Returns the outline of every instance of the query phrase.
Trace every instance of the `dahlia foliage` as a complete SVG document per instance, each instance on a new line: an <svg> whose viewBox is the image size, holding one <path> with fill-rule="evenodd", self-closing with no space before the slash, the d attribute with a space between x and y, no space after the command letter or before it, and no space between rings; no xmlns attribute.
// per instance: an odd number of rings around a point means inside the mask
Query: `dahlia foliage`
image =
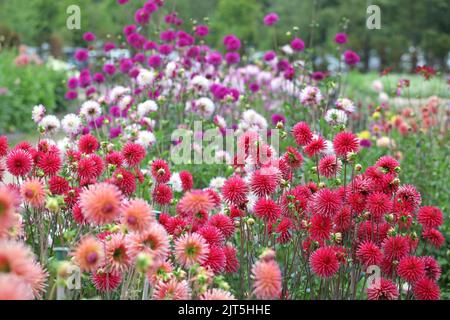
<svg viewBox="0 0 450 320"><path fill-rule="evenodd" d="M163 1L149 0L135 13L135 23L124 28L125 39L132 55L116 59L107 54L117 46L110 41L102 44L106 60L103 64L86 49L79 49L75 55L83 69L67 81L67 98L79 104L73 113L60 117L46 114L45 106L35 106L32 116L40 133L39 142L9 145L6 136L0 138L0 299L77 299L81 298L134 299L439 299L440 266L430 254L429 248L443 246L444 238L438 229L443 222L443 214L439 208L421 205L421 195L414 186L399 180L400 162L387 154L374 163L365 164L360 154L361 140L345 124L356 111L352 102L345 98L333 99L335 87L318 88L325 74L309 73L304 41L296 37L282 50L267 52L257 64L241 64L241 41L233 34L224 38L225 54L213 50L203 41L209 31L207 25L190 25L183 31L183 21L174 13L166 14L158 39L151 39L149 21L164 12ZM193 120L199 120L223 136L229 127L237 137L238 148L244 152L244 163L225 150L215 150L216 158L225 160L209 184L199 175L193 175L195 164L181 167L170 163L169 148L184 142L169 140L174 129L190 129ZM359 61L357 54L345 48L346 34L338 34L335 38L343 63L350 67ZM281 142L278 151L269 143L265 129L278 129ZM269 28L279 20L278 14L270 14L262 21ZM95 34L87 33L84 37L90 49L97 44ZM202 149L202 145L194 145L194 154Z"/></svg>

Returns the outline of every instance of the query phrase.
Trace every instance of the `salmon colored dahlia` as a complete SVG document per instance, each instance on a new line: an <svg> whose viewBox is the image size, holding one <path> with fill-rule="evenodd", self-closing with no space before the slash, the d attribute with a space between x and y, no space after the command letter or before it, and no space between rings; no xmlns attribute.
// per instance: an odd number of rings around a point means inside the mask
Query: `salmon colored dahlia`
<svg viewBox="0 0 450 320"><path fill-rule="evenodd" d="M131 231L141 233L148 229L155 220L155 218L152 207L148 203L142 199L134 199L123 205L122 210L121 222Z"/></svg>
<svg viewBox="0 0 450 320"><path fill-rule="evenodd" d="M132 262L132 257L129 249L126 242L124 234L117 233L107 237L104 241L104 245L105 263L107 267L114 271L121 272L127 271Z"/></svg>
<svg viewBox="0 0 450 320"><path fill-rule="evenodd" d="M170 262L166 261L157 260L154 264L146 274L148 280L150 284L154 286L155 285L160 281L164 281L168 279L173 270L173 266Z"/></svg>
<svg viewBox="0 0 450 320"><path fill-rule="evenodd" d="M97 225L103 225L115 221L119 216L121 212L121 206L122 196L118 188L112 184L104 183L97 183L99 184L92 185L81 193L80 198L80 205L83 211L83 214L87 221Z"/></svg>
<svg viewBox="0 0 450 320"><path fill-rule="evenodd" d="M10 228L14 224L15 218L15 205L17 198L15 193L6 187L0 187L0 233Z"/></svg>
<svg viewBox="0 0 450 320"><path fill-rule="evenodd" d="M208 258L209 252L210 251L209 246L205 239L197 233L193 233L191 234L187 233L182 236L176 240L175 245L175 254L177 259L182 265L186 267L190 267L197 263L201 264L205 262Z"/></svg>
<svg viewBox="0 0 450 320"><path fill-rule="evenodd" d="M17 276L30 286L31 289L35 298L40 298L45 289L47 274L42 268L34 259L34 255L28 247L21 243L11 240L4 240L0 239L0 274L9 274Z"/></svg>
<svg viewBox="0 0 450 320"><path fill-rule="evenodd" d="M0 274L0 301L5 300L34 300L33 292L29 284L27 284L24 280L17 276L13 274Z"/></svg>
<svg viewBox="0 0 450 320"><path fill-rule="evenodd" d="M186 215L193 215L201 211L210 212L214 208L214 204L211 200L210 196L206 191L200 190L192 190L194 191L187 192L181 199L178 204L178 208Z"/></svg>
<svg viewBox="0 0 450 320"><path fill-rule="evenodd" d="M274 260L264 261L266 260L261 260L256 262L252 269L252 276L254 280L253 287L253 292L258 299L277 299L280 297L282 288L282 278L281 271L276 261Z"/></svg>
<svg viewBox="0 0 450 320"><path fill-rule="evenodd" d="M97 270L102 264L103 266L104 256L103 247L102 243L97 240L91 236L87 236L81 240L75 249L72 254L76 263L82 271L86 271L93 272Z"/></svg>
<svg viewBox="0 0 450 320"><path fill-rule="evenodd" d="M153 295L153 299L158 300L188 300L190 297L190 292L188 284L185 280L179 281L173 278L167 282L160 281L156 284Z"/></svg>
<svg viewBox="0 0 450 320"><path fill-rule="evenodd" d="M158 223L154 222L150 226L149 228L145 230L141 233L132 233L128 236L127 241L129 250L131 256L136 257L141 251L149 254L156 259L165 260L169 252L169 242L168 235L166 231L163 226Z"/></svg>
<svg viewBox="0 0 450 320"><path fill-rule="evenodd" d="M38 208L42 207L45 203L46 193L44 189L44 185L37 179L33 178L27 180L22 184L21 189L21 195L23 200L34 208Z"/></svg>

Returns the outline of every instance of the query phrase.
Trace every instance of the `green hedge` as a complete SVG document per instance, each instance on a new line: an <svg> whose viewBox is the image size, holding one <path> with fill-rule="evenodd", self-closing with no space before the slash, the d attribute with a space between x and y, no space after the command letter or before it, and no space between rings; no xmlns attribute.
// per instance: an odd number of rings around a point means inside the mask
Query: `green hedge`
<svg viewBox="0 0 450 320"><path fill-rule="evenodd" d="M52 70L44 65L37 66L33 64L19 67L14 64L14 60L18 53L11 51L4 51L0 53L0 87L3 92L6 87L6 93L0 94L0 133L8 133L20 131L27 131L34 130L35 126L31 118L31 112L33 107L38 104L43 104L49 113L56 113L65 111L65 104L64 97L65 89L63 83L66 77L64 72Z"/></svg>

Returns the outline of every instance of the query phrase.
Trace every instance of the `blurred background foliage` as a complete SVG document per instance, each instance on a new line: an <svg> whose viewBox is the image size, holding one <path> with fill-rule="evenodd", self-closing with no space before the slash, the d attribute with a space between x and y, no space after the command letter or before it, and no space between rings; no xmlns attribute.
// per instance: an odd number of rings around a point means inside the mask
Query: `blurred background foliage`
<svg viewBox="0 0 450 320"><path fill-rule="evenodd" d="M419 1L401 0L229 0L166 0L165 10L176 11L189 25L195 20L199 23L205 23L205 17L213 30L207 41L220 48L222 37L226 34L233 33L237 35L249 46L261 51L272 47L272 36L268 33L276 32L280 43L286 43L288 39L285 33L298 26L298 34L310 47L314 47L318 56L328 53L335 33L344 29L350 36L350 46L361 54L362 62L360 66L361 70L366 71L370 68L370 58L376 57L379 61L375 67L381 70L388 66L410 72L419 62L434 66L444 72L448 71L448 53L450 46L450 23L448 18L450 4L448 0L425 0ZM82 45L82 33L92 30L101 38L122 36L122 26L130 21L136 8L142 5L143 1L132 1L124 6L118 6L115 0L0 0L0 34L5 36L4 43L11 45L21 42L30 45L38 46L45 42L51 45L53 56L61 56L61 46L73 46ZM366 29L367 7L372 4L377 5L381 8L381 30ZM70 30L66 28L67 9L69 5L78 5L81 9L81 30ZM271 11L279 13L280 20L274 29L262 28L262 17ZM405 53L409 53L405 62Z"/></svg>

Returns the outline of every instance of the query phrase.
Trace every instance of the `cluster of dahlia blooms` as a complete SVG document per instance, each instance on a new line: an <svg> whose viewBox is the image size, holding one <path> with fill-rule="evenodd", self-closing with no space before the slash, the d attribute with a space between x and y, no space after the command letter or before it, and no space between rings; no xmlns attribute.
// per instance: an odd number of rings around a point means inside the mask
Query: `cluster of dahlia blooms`
<svg viewBox="0 0 450 320"><path fill-rule="evenodd" d="M22 142L11 146L5 136L0 137L0 299L307 299L439 299L440 266L429 254L430 248L443 246L444 239L438 228L443 222L443 214L437 207L421 206L421 196L414 186L399 183L400 164L393 157L385 156L368 168L358 162L362 141L345 126L355 114L354 102L346 98L333 99L340 91L318 87L327 74L309 69L303 40L296 37L279 52L268 51L258 63L241 66L241 41L232 34L223 38L223 54L208 47L203 40L209 33L208 25L188 25L189 32L182 30L183 20L174 13L165 15L156 41L150 40L151 18L163 12L163 1L148 0L135 13L135 24L126 26L123 31L129 50L119 60L112 52L118 46L110 41L102 44L104 56L95 61L99 51L90 50L100 44L93 33L83 35L90 49L80 49L74 54L83 69L67 81L67 99L83 98L75 112L59 117L47 114L43 105L33 107L32 118L38 127L39 138L36 143ZM203 172L196 176L197 165L186 165L188 170L172 165L167 156L170 146L186 142L168 137L177 128L192 130L191 122L196 119L217 130L217 135L235 132L243 159L228 151L217 149L216 156L232 165L221 164L225 176L216 176L205 186ZM282 150L267 142L267 128L281 129ZM350 66L357 64L360 57L348 49L341 58ZM279 16L270 13L262 22L269 27L277 23ZM347 41L345 33L335 37L340 53ZM194 152L202 150L203 145L194 145Z"/></svg>
<svg viewBox="0 0 450 320"><path fill-rule="evenodd" d="M306 122L298 122L291 131L294 142L280 156L260 138L258 131L246 131L238 141L245 152L245 164L236 163L234 173L226 179L215 178L207 189L194 189L194 177L187 171L172 173L167 162L161 159L144 162L146 151L141 145L129 141L124 146L101 143L91 134L80 135L73 147L63 151L49 140L42 140L34 147L26 141L10 148L5 137L0 138L2 162L13 180L0 188L0 258L2 274L0 297L20 299L39 298L45 291L48 273L43 267L53 268L55 273L47 281L53 286L67 287L73 265L90 277L82 277L83 292L108 298L135 299L229 299L233 298L286 299L343 299L354 298L385 299L438 299L440 268L436 260L427 253L430 247L441 247L445 239L438 229L443 222L443 214L437 207L421 206L421 196L414 186L399 183L399 162L389 156L383 156L372 166L363 169L357 161L360 145L355 133L339 131L331 141L312 131ZM49 262L56 257L60 247L70 248L70 254L53 265ZM46 297L52 298L55 290L49 290ZM74 299L79 292L68 292Z"/></svg>

